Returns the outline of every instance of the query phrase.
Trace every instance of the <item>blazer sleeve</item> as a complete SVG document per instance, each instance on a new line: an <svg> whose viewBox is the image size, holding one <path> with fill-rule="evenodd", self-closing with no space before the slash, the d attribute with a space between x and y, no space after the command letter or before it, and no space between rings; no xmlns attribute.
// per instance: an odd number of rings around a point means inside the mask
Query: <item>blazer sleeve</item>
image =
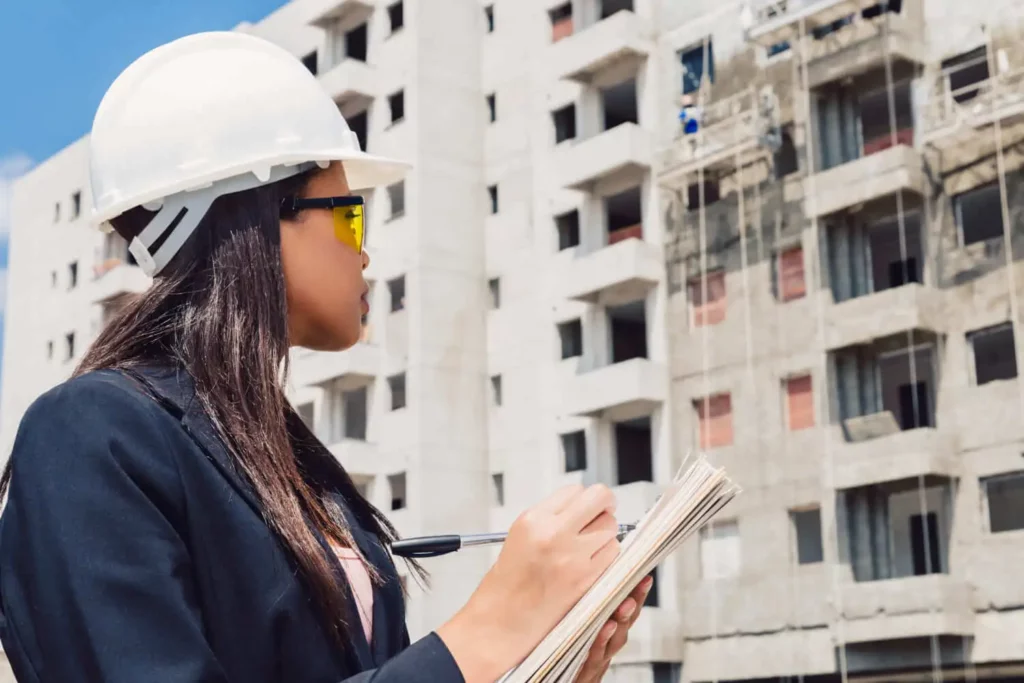
<svg viewBox="0 0 1024 683"><path fill-rule="evenodd" d="M338 683L464 683L464 676L447 647L437 634L432 632L410 645L408 630L403 629L403 651L376 669L360 673Z"/></svg>
<svg viewBox="0 0 1024 683"><path fill-rule="evenodd" d="M226 683L227 678L205 638L193 589L187 549L172 520L181 507L179 478L167 434L179 424L155 402L126 388L109 374L75 379L38 398L22 420L12 453L12 482L0 529L0 589L3 612L2 640L18 680L63 683L135 683L146 680L167 683Z"/></svg>

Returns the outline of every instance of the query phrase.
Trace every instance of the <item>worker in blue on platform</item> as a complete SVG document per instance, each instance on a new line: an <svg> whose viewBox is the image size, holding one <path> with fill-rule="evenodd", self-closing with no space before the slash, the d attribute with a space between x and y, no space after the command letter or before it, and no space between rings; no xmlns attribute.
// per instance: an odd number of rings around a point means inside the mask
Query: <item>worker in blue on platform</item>
<svg viewBox="0 0 1024 683"><path fill-rule="evenodd" d="M116 79L98 108L88 146L93 220L118 232L152 283L103 329L71 379L36 399L21 423L0 490L8 498L0 523L0 637L18 682L30 683L480 683L494 681L525 658L619 554L613 494L604 486L562 488L517 518L496 561L461 610L413 644L405 624L405 598L389 548L397 533L289 404L282 381L290 346L335 352L357 344L367 307L364 199L356 192L397 182L406 165L365 153L333 101L299 60L273 44L243 33L207 33L176 40L141 57ZM624 601L598 634L578 681L598 681L622 646L652 583L646 578ZM423 227L421 239L450 240L443 222Z"/></svg>
<svg viewBox="0 0 1024 683"><path fill-rule="evenodd" d="M702 110L694 102L692 95L688 94L683 94L680 99L680 110L678 116L680 122L681 130L684 135L693 135L697 133L700 127L701 122Z"/></svg>

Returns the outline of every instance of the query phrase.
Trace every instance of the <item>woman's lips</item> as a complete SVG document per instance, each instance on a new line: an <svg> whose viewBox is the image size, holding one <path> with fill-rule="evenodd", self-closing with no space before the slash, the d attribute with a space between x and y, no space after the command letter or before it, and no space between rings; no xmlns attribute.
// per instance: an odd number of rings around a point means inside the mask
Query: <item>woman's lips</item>
<svg viewBox="0 0 1024 683"><path fill-rule="evenodd" d="M363 315L368 314L370 308L368 300L368 292L364 292L360 297L361 309Z"/></svg>

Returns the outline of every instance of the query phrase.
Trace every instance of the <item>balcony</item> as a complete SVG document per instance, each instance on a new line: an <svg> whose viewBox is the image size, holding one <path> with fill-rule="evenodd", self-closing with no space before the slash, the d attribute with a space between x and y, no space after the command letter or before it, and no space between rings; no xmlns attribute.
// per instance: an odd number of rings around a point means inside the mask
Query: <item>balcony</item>
<svg viewBox="0 0 1024 683"><path fill-rule="evenodd" d="M377 90L376 86L378 81L374 68L359 59L345 58L332 67L324 71L320 77L321 85L340 107L356 101L363 101L367 103L375 97Z"/></svg>
<svg viewBox="0 0 1024 683"><path fill-rule="evenodd" d="M837 634L838 644L867 643L938 635L959 636L973 636L975 631L974 612L971 606L971 588L965 579L943 574L932 574L874 581L844 583L841 588L841 609L844 620Z"/></svg>
<svg viewBox="0 0 1024 683"><path fill-rule="evenodd" d="M1014 125L1024 120L1024 68L1011 69L1007 63L996 76L975 82L966 71L979 65L969 62L943 70L932 85L922 112L921 142L941 150L954 149L966 144L981 131L998 122L1005 126ZM984 68L988 73L987 57L981 57ZM964 85L953 84L964 80Z"/></svg>
<svg viewBox="0 0 1024 683"><path fill-rule="evenodd" d="M807 65L807 81L810 88L862 75L875 70L884 69L888 58L895 73L905 72L925 64L927 54L922 37L923 31L921 23L901 14L888 13L872 20L857 20L820 40L814 40L808 43Z"/></svg>
<svg viewBox="0 0 1024 683"><path fill-rule="evenodd" d="M755 0L751 5L751 23L746 32L746 39L766 48L787 41L791 41L798 38L801 32L809 33L814 29L824 27L845 17L877 4L878 0L807 0L803 2L786 2L786 0Z"/></svg>
<svg viewBox="0 0 1024 683"><path fill-rule="evenodd" d="M599 181L620 177L634 177L638 180L650 169L653 159L653 143L651 134L635 123L624 123L577 143L563 150L556 150L556 176L561 186L576 190L589 190Z"/></svg>
<svg viewBox="0 0 1024 683"><path fill-rule="evenodd" d="M652 29L647 22L632 12L623 10L552 44L548 49L547 62L556 77L585 83L590 81L596 74L612 65L625 60L643 60L653 51Z"/></svg>
<svg viewBox="0 0 1024 683"><path fill-rule="evenodd" d="M301 7L303 23L326 29L333 27L338 21L351 19L355 22L369 18L372 14L376 4L375 0L302 0L298 3Z"/></svg>
<svg viewBox="0 0 1024 683"><path fill-rule="evenodd" d="M100 304L111 301L125 295L140 294L149 288L151 280L137 265L131 265L118 259L111 259L98 266L95 270L95 278L91 284L89 295L91 303Z"/></svg>
<svg viewBox="0 0 1024 683"><path fill-rule="evenodd" d="M822 217L865 204L903 191L925 196L927 189L927 183L920 154L913 148L905 144L898 144L814 174L803 181L807 216Z"/></svg>
<svg viewBox="0 0 1024 683"><path fill-rule="evenodd" d="M592 417L602 417L614 421L626 421L647 415L666 400L669 391L668 369L645 358L636 358L610 365L574 376L569 379L563 395L565 414Z"/></svg>
<svg viewBox="0 0 1024 683"><path fill-rule="evenodd" d="M930 427L900 431L891 412L881 413L845 420L846 430L856 436L864 437L871 435L876 437L839 444L832 458L834 489L842 490L903 480L915 480L919 477L932 477L955 478L960 475L957 438L953 435Z"/></svg>
<svg viewBox="0 0 1024 683"><path fill-rule="evenodd" d="M366 343L360 343L347 350L339 352L324 352L299 349L292 357L290 374L292 382L299 386L318 386L342 379L342 389L349 390L369 385L374 379L381 365L382 352L378 346Z"/></svg>
<svg viewBox="0 0 1024 683"><path fill-rule="evenodd" d="M825 341L827 350L833 350L870 342L910 331L923 331L939 334L946 330L946 321L942 292L931 287L918 283L911 283L874 293L856 297L828 307L826 311Z"/></svg>
<svg viewBox="0 0 1024 683"><path fill-rule="evenodd" d="M637 238L630 238L615 243L573 260L559 273L562 279L560 289L566 298L589 303L600 303L607 306L616 306L645 297L650 290L657 286L663 271L661 248Z"/></svg>

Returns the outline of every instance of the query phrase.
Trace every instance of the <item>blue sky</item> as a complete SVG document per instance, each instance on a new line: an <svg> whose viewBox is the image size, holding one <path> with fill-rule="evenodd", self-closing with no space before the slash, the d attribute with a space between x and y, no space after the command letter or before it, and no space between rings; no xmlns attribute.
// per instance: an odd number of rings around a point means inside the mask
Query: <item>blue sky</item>
<svg viewBox="0 0 1024 683"><path fill-rule="evenodd" d="M0 175L0 336L3 329L3 309L6 303L7 236L9 229L9 186L14 178L90 131L93 114L108 86L127 65L150 49L181 36L207 30L229 30L242 21L257 21L282 5L286 0L32 0L12 1L0 0Z"/></svg>

